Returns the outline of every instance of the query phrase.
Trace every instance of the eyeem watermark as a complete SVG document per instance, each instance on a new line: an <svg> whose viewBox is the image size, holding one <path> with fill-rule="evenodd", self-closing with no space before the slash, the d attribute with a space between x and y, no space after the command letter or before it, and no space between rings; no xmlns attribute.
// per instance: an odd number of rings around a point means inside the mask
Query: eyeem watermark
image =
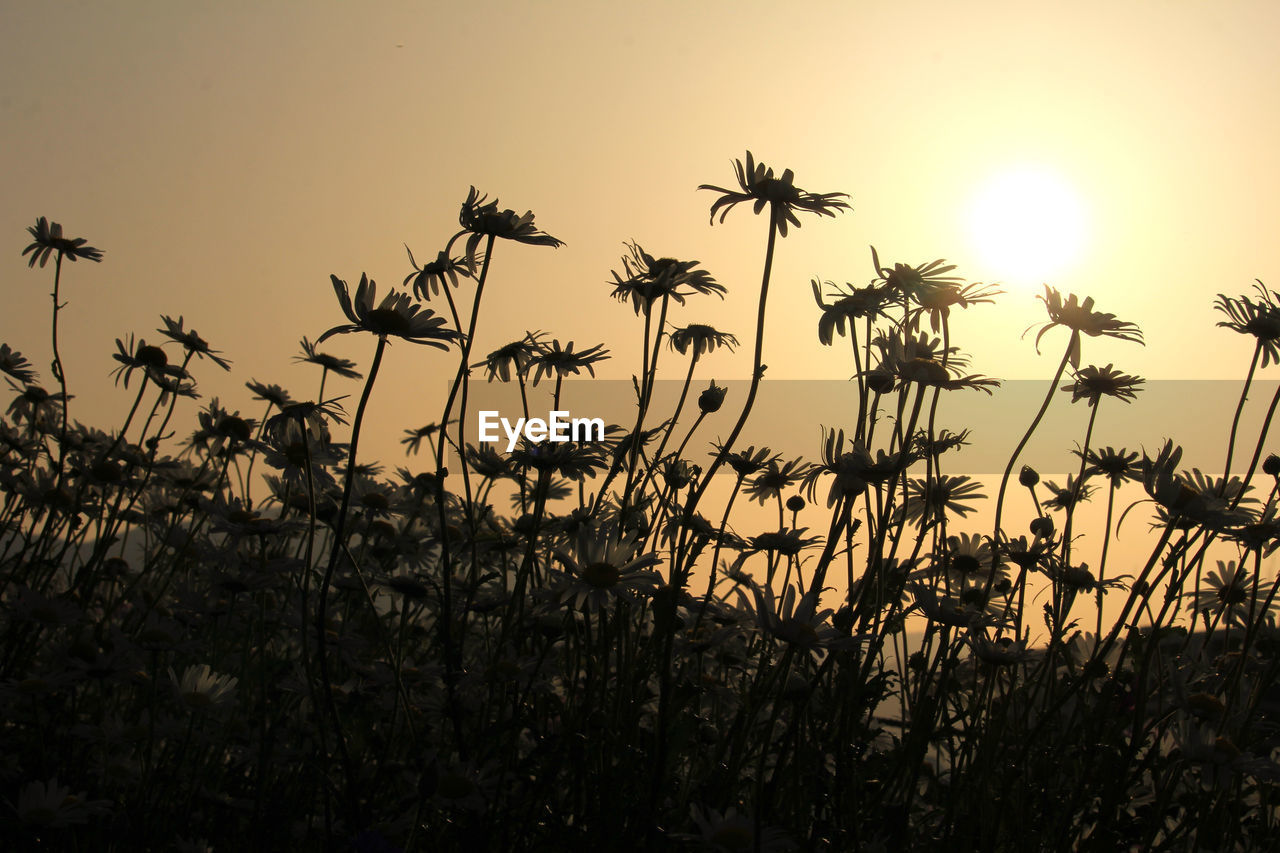
<svg viewBox="0 0 1280 853"><path fill-rule="evenodd" d="M514 424L494 410L481 410L479 414L478 440L483 443L496 443L501 439L496 430L501 427L507 438L506 452L512 452L521 436L531 442L603 441L605 424L603 418L573 418L568 411L550 411L547 421L540 418L517 418Z"/></svg>

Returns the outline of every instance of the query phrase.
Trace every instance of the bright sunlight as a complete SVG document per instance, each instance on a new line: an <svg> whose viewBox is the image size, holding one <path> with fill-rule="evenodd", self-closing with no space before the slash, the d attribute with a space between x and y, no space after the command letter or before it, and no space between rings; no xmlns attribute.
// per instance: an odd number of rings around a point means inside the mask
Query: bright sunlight
<svg viewBox="0 0 1280 853"><path fill-rule="evenodd" d="M1015 285L1035 285L1066 272L1079 260L1087 235L1085 206L1074 188L1059 174L1041 167L1021 167L998 173L981 186L973 198L968 211L971 238L988 276Z"/></svg>

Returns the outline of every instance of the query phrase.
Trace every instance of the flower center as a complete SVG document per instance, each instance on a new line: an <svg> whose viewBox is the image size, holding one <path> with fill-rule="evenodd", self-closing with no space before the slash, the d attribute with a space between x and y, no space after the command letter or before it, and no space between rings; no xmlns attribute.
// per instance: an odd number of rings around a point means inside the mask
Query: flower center
<svg viewBox="0 0 1280 853"><path fill-rule="evenodd" d="M406 334L410 328L409 322L406 317L393 309L383 308L378 308L369 311L365 318L366 327L371 331L381 335L388 334L402 336Z"/></svg>
<svg viewBox="0 0 1280 853"><path fill-rule="evenodd" d="M621 577L619 569L610 563L606 562L596 562L587 565L583 571L583 577L586 582L597 589L609 589L617 585Z"/></svg>

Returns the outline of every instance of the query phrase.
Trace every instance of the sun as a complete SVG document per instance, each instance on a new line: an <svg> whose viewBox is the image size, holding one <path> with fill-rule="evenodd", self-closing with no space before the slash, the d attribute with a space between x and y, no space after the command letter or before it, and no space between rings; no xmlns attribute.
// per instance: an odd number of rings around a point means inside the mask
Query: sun
<svg viewBox="0 0 1280 853"><path fill-rule="evenodd" d="M1087 212L1084 202L1069 182L1053 170L1035 166L1023 166L1002 171L985 182L975 194L968 210L970 238L989 277L1013 285L1034 286L1066 273L1080 260L1087 240Z"/></svg>

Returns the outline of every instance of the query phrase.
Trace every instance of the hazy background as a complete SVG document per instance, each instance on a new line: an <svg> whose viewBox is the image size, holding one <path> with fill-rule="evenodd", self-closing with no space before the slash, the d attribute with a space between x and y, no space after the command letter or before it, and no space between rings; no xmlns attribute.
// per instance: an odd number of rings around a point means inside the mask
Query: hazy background
<svg viewBox="0 0 1280 853"><path fill-rule="evenodd" d="M706 358L700 376L746 379L766 221L743 210L709 228L707 183L732 185L731 160L749 150L812 192L848 191L855 211L832 220L809 217L778 249L765 359L772 379L848 379L848 347L820 347L809 279L867 282L873 243L886 263L950 259L969 280L993 280L972 245L966 216L982 187L1010 165L1045 166L1072 182L1087 207L1089 242L1076 264L1050 284L1096 298L1099 309L1142 324L1149 345L1086 340L1085 359L1155 379L1200 380L1242 376L1251 353L1250 341L1214 326L1213 295L1245 293L1256 278L1280 286L1280 98L1280 4L1163 2L979 3L526 3L495 0L487 4L267 2L5 3L0 41L0 248L6 288L0 338L31 358L48 386L50 269L29 271L20 255L36 217L44 214L106 252L105 262L64 268L63 348L76 416L106 428L121 421L132 396L109 381L115 337L156 339L160 313L180 316L235 362L231 376L197 363L201 394L258 417L244 381L280 382L301 400L314 397L319 370L290 362L299 342L343 321L328 275L398 287L409 269L402 243L429 260L457 228L457 210L472 183L568 243L558 250L499 243L475 351L479 356L535 327L582 346L604 342L615 354L598 372L620 380L639 370L637 320L605 284L631 238L655 254L698 260L730 290L724 303L703 297L672 313L674 323L709 322L742 338L742 352ZM999 304L972 309L958 320L954 340L974 356L973 371L1009 380L1049 376L1066 333L1050 333L1042 358L1019 334L1044 318L1035 281L1010 281ZM374 395L363 457L401 463L400 430L436 419L452 355L395 344ZM374 340L366 335L334 338L324 348L368 364ZM795 414L810 441L817 456L817 422ZM354 395L358 384L330 379L329 392ZM1159 419L1165 433L1178 435L1177 410ZM1190 400L1182 413L1189 422L1207 414Z"/></svg>

